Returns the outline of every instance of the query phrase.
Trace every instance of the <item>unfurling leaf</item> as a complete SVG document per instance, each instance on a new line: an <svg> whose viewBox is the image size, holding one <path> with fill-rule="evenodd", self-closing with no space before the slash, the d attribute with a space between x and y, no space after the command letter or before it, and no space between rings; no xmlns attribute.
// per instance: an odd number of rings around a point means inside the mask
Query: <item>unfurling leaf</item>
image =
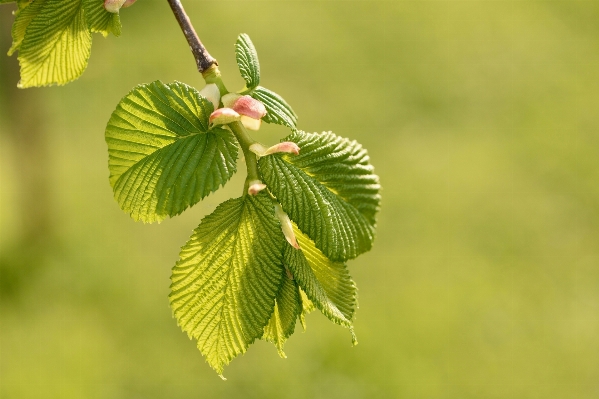
<svg viewBox="0 0 599 399"><path fill-rule="evenodd" d="M106 141L108 145L110 178L115 197L121 208L135 219L147 222L161 221L167 217L177 215L226 183L235 172L238 148L233 135L227 130L219 128L209 129L208 117L213 112L213 105L195 89L181 83L164 84L158 81L139 86L122 99L113 113L106 128Z"/></svg>
<svg viewBox="0 0 599 399"><path fill-rule="evenodd" d="M283 348L285 341L293 334L297 320L302 311L302 306L299 288L295 282L288 274L288 272L284 271L280 287L275 300L275 306L274 311L268 323L264 329L263 339L274 344L282 358L286 358Z"/></svg>
<svg viewBox="0 0 599 399"><path fill-rule="evenodd" d="M210 215L204 218L180 253L180 259L173 269L170 300L174 315L182 329L191 337L197 340L198 347L210 365L221 375L225 366L235 357L244 352L254 340L263 336L265 326L273 313L276 295L279 291L283 270L281 255L284 241L279 224L274 215L274 204L267 194L261 193L256 196L245 196L224 202Z"/></svg>
<svg viewBox="0 0 599 399"><path fill-rule="evenodd" d="M282 140L294 142L301 148L300 155L275 154L260 158L259 165L264 181L291 219L305 233L314 241L317 248L333 261L343 261L354 258L370 249L374 240L375 224L375 215L378 210L380 201L378 176L375 175L366 151L356 142L336 136L332 133L314 134L297 131Z"/></svg>
<svg viewBox="0 0 599 399"><path fill-rule="evenodd" d="M260 66L256 50L251 40L247 34L240 34L235 45L236 59L241 74L246 83L246 86L244 92L249 92L259 85L260 81Z"/></svg>

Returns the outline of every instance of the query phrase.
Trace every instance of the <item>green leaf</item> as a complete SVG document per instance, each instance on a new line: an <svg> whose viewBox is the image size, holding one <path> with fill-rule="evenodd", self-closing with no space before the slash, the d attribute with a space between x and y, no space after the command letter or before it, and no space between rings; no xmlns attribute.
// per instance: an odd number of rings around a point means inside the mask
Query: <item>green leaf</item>
<svg viewBox="0 0 599 399"><path fill-rule="evenodd" d="M133 219L148 222L160 221L169 216L177 215L226 183L235 172L238 149L235 138L228 130L217 128L209 130L208 119L213 110L213 105L194 88L178 82L166 85L159 81L149 84L138 86L122 99L113 113L106 128L106 140L109 152L110 182L114 191L115 198L123 210L131 215Z"/></svg>
<svg viewBox="0 0 599 399"><path fill-rule="evenodd" d="M247 34L240 34L235 45L236 57L237 63L241 74L246 83L246 87L243 92L250 91L260 84L260 66L256 50L251 40Z"/></svg>
<svg viewBox="0 0 599 399"><path fill-rule="evenodd" d="M266 194L262 193L254 197L249 195L224 202L210 215L204 218L180 253L180 259L173 269L170 299L171 307L179 325L190 337L197 340L197 346L212 368L222 375L223 368L235 357L244 352L254 340L263 336L264 328L273 312L275 297L279 289L283 272L281 254L284 241L280 225L274 214L273 202Z"/></svg>
<svg viewBox="0 0 599 399"><path fill-rule="evenodd" d="M264 329L263 339L274 344L282 358L286 358L283 348L285 342L294 332L296 322L302 311L302 306L299 288L291 277L284 270L280 287L275 300L275 306L274 311L268 323Z"/></svg>
<svg viewBox="0 0 599 399"><path fill-rule="evenodd" d="M301 325L302 325L304 332L305 332L307 327L306 323L305 316L315 310L314 304L309 299L305 293L300 287L299 289L300 296L301 298L302 310L300 316L299 315Z"/></svg>
<svg viewBox="0 0 599 399"><path fill-rule="evenodd" d="M83 5L85 12L87 24L91 32L96 32L101 33L105 38L109 33L113 33L117 38L121 33L121 25L119 15L118 13L109 13L104 7L104 0L83 0Z"/></svg>
<svg viewBox="0 0 599 399"><path fill-rule="evenodd" d="M87 26L80 0L46 0L41 11L31 20L19 49L19 60L21 67L21 80L18 86L22 88L55 84L62 85L78 78L85 70L90 55L91 35Z"/></svg>
<svg viewBox="0 0 599 399"><path fill-rule="evenodd" d="M378 210L380 201L378 177L374 173L366 151L357 142L339 137L331 133L312 134L297 131L283 140L295 142L300 148L300 155L274 154L259 159L259 165L262 176L270 191L275 195L285 211L301 230L314 240L317 247L331 260L342 261L353 258L371 249L375 230L375 215Z"/></svg>
<svg viewBox="0 0 599 399"><path fill-rule="evenodd" d="M352 327L352 320L356 305L356 287L350 276L346 265L340 262L334 262L330 260L320 251L316 247L311 239L294 226L294 231L301 249L297 250L287 244L284 250L284 263L289 269L293 275L295 280L310 300L327 318L337 324L350 328L355 343Z"/></svg>
<svg viewBox="0 0 599 399"><path fill-rule="evenodd" d="M259 86L249 94L251 97L262 102L267 110L267 114L261 119L268 123L283 125L293 129L296 129L297 119L297 115L284 99L276 93L273 92L263 87Z"/></svg>
<svg viewBox="0 0 599 399"><path fill-rule="evenodd" d="M26 33L26 30L30 23L40 12L46 0L36 0L29 3L19 3L19 8L15 14L15 20L12 26L12 30L11 30L13 41L12 45L7 54L10 56L14 54L20 47Z"/></svg>

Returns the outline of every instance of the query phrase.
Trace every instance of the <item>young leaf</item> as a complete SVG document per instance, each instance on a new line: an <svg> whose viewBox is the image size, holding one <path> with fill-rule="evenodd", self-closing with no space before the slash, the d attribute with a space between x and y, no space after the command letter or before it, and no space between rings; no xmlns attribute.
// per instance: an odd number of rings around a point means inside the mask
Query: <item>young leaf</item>
<svg viewBox="0 0 599 399"><path fill-rule="evenodd" d="M236 57L237 63L241 74L246 83L246 87L243 91L244 93L250 91L260 84L260 66L256 50L252 42L247 34L240 34L235 45Z"/></svg>
<svg viewBox="0 0 599 399"><path fill-rule="evenodd" d="M115 198L123 210L131 215L133 219L148 222L160 221L169 216L177 215L226 183L235 172L238 148L234 137L228 130L217 128L209 130L208 120L214 105L193 88L178 82L166 85L159 81L149 84L138 86L122 99L113 113L106 128L106 140L109 152L110 182L114 190Z"/></svg>
<svg viewBox="0 0 599 399"><path fill-rule="evenodd" d="M345 264L331 261L320 251L316 248L313 241L294 225L294 230L300 246L301 250L297 250L288 245L284 251L284 263L290 270L298 284L315 306L328 318L335 323L352 329L352 319L355 311L356 301L356 287L350 276Z"/></svg>
<svg viewBox="0 0 599 399"><path fill-rule="evenodd" d="M283 140L294 142L300 147L300 155L275 154L260 158L259 165L264 181L293 221L315 242L317 248L333 261L344 261L353 258L371 249L375 230L375 217L380 201L378 176L374 174L366 151L357 142L339 137L331 133L312 134L297 131Z"/></svg>
<svg viewBox="0 0 599 399"><path fill-rule="evenodd" d="M282 358L286 358L283 348L285 341L293 334L298 317L302 311L301 299L298 285L283 271L282 282L276 297L274 311L268 323L264 329L263 339L274 344Z"/></svg>
<svg viewBox="0 0 599 399"><path fill-rule="evenodd" d="M261 119L267 123L283 125L295 130L297 122L297 115L284 99L276 93L273 92L261 86L257 86L249 95L262 102L267 110L267 114Z"/></svg>
<svg viewBox="0 0 599 399"><path fill-rule="evenodd" d="M266 194L262 193L255 196L246 196L224 202L210 215L204 218L180 253L180 259L173 269L170 299L171 307L179 325L190 337L197 339L197 346L212 368L222 375L223 368L235 357L244 352L254 340L263 336L265 326L273 313L275 296L279 290L283 273L281 254L284 241L280 226L274 215L273 201Z"/></svg>
<svg viewBox="0 0 599 399"><path fill-rule="evenodd" d="M86 24L83 8L80 1L46 0L41 10L31 21L27 27L25 35L20 46L18 58L21 66L21 80L18 85L22 88L55 84L62 85L78 78L85 69L90 55L91 39L91 34Z"/></svg>
<svg viewBox="0 0 599 399"><path fill-rule="evenodd" d="M86 18L87 24L91 32L96 32L101 33L105 38L109 33L113 33L117 38L121 33L121 25L119 15L118 13L109 13L104 7L104 0L82 0Z"/></svg>
<svg viewBox="0 0 599 399"><path fill-rule="evenodd" d="M19 4L19 8L15 14L15 20L12 26L12 30L11 30L13 41L12 45L7 54L10 56L14 54L20 47L26 33L26 30L30 23L40 12L46 0L36 0L34 2Z"/></svg>

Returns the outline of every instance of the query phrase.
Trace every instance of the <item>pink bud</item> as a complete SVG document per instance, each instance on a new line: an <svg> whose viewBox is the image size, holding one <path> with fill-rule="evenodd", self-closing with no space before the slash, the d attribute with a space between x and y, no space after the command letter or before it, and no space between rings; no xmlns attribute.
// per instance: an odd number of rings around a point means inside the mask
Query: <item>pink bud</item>
<svg viewBox="0 0 599 399"><path fill-rule="evenodd" d="M299 147L296 143L292 142L282 142L280 143L275 145L271 147L266 151L265 155L270 155L270 154L282 152L287 153L292 153L298 156L300 148Z"/></svg>
<svg viewBox="0 0 599 399"><path fill-rule="evenodd" d="M126 1L127 0L105 0L104 3L104 7L108 12L113 13L118 13L120 9Z"/></svg>
<svg viewBox="0 0 599 399"><path fill-rule="evenodd" d="M228 124L240 120L240 115L232 109L228 108L220 108L215 111L210 115L209 120L212 125L219 125Z"/></svg>
<svg viewBox="0 0 599 399"><path fill-rule="evenodd" d="M262 157L268 155L281 152L288 153L292 153L298 155L300 150L299 146L295 143L291 142L283 142L272 146L269 148L264 147L261 143L255 143L250 146L250 151L254 152L257 155Z"/></svg>
<svg viewBox="0 0 599 399"><path fill-rule="evenodd" d="M266 115L266 109L264 105L259 101L247 95L245 95L238 98L235 102L232 108L241 115L245 115L251 118L256 119L260 119Z"/></svg>
<svg viewBox="0 0 599 399"><path fill-rule="evenodd" d="M207 99L213 104L214 108L214 110L217 110L219 106L220 98L220 92L216 84L208 84L198 93Z"/></svg>
<svg viewBox="0 0 599 399"><path fill-rule="evenodd" d="M249 183L248 194L254 196L267 187L265 184L264 184L259 180L254 180Z"/></svg>
<svg viewBox="0 0 599 399"><path fill-rule="evenodd" d="M300 249L299 244L298 244L294 233L292 224L287 214L283 210L279 204L275 204L275 214L279 220L281 224L282 231L286 239L290 245L296 249Z"/></svg>
<svg viewBox="0 0 599 399"><path fill-rule="evenodd" d="M261 121L260 119L256 119L243 115L242 114L240 119L245 128L255 131L259 130L259 129L261 125Z"/></svg>
<svg viewBox="0 0 599 399"><path fill-rule="evenodd" d="M126 8L131 6L132 5L137 1L135 0L126 0L123 5L122 8Z"/></svg>

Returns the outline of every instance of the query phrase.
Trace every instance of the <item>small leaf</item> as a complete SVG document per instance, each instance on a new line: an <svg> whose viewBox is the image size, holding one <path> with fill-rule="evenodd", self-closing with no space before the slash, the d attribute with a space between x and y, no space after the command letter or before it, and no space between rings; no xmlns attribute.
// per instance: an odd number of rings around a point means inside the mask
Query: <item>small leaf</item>
<svg viewBox="0 0 599 399"><path fill-rule="evenodd" d="M267 123L277 124L286 126L295 130L297 122L297 115L284 99L276 93L269 90L261 86L257 86L249 95L262 102L266 108L267 114L262 119Z"/></svg>
<svg viewBox="0 0 599 399"><path fill-rule="evenodd" d="M46 0L41 10L31 21L26 29L25 35L19 49L19 60L21 67L21 80L18 85L21 88L50 85L54 84L63 85L78 78L85 70L90 55L91 41L91 35L86 23L83 9L80 1Z"/></svg>
<svg viewBox="0 0 599 399"><path fill-rule="evenodd" d="M118 13L109 13L104 7L104 0L82 0L85 12L87 24L91 32L96 32L101 33L105 38L110 33L111 33L118 37L121 33L121 23Z"/></svg>
<svg viewBox="0 0 599 399"><path fill-rule="evenodd" d="M247 84L244 93L253 89L260 84L260 66L256 50L251 40L247 34L240 34L235 44L236 58L241 75Z"/></svg>
<svg viewBox="0 0 599 399"><path fill-rule="evenodd" d="M313 241L294 226L296 236L300 244L301 250L296 250L287 245L284 250L284 263L290 270L298 284L315 306L330 320L338 324L352 329L352 320L356 305L356 287L350 276L346 265L340 262L332 262L320 251L315 246Z"/></svg>
<svg viewBox="0 0 599 399"><path fill-rule="evenodd" d="M226 183L235 172L238 148L234 136L227 130L219 128L208 129L208 118L214 106L196 90L182 83L165 84L157 81L150 84L138 86L122 99L113 113L106 128L106 140L109 152L110 182L114 190L115 198L123 210L131 215L133 219L148 222L160 221L169 216L177 215Z"/></svg>
<svg viewBox="0 0 599 399"><path fill-rule="evenodd" d="M180 259L173 269L170 299L171 306L178 323L187 334L197 340L197 346L212 368L221 374L225 365L238 355L244 353L254 340L263 336L265 326L273 313L275 298L280 286L283 273L281 249L284 244L279 224L274 215L273 201L266 194L262 193L255 196L246 196L224 202L210 215L204 218L180 253Z"/></svg>
<svg viewBox="0 0 599 399"><path fill-rule="evenodd" d="M264 329L263 339L274 344L282 358L286 358L283 348L285 341L293 334L298 317L302 311L302 306L299 292L299 288L295 282L283 271L282 283L275 299L275 306L274 311L268 323Z"/></svg>
<svg viewBox="0 0 599 399"><path fill-rule="evenodd" d="M312 134L297 131L283 140L295 142L300 148L300 155L276 154L263 157L259 160L260 169L265 183L277 198L283 209L302 231L315 241L316 247L333 261L344 261L353 258L371 249L375 230L375 215L378 210L380 201L378 177L374 173L366 151L357 142L339 137L331 133Z"/></svg>
<svg viewBox="0 0 599 399"><path fill-rule="evenodd" d="M46 0L37 0L27 3L19 3L19 7L15 14L15 20L12 26L12 30L11 30L13 41L12 45L7 54L10 56L14 54L20 47L26 33L27 28L35 16L36 17L40 12Z"/></svg>

